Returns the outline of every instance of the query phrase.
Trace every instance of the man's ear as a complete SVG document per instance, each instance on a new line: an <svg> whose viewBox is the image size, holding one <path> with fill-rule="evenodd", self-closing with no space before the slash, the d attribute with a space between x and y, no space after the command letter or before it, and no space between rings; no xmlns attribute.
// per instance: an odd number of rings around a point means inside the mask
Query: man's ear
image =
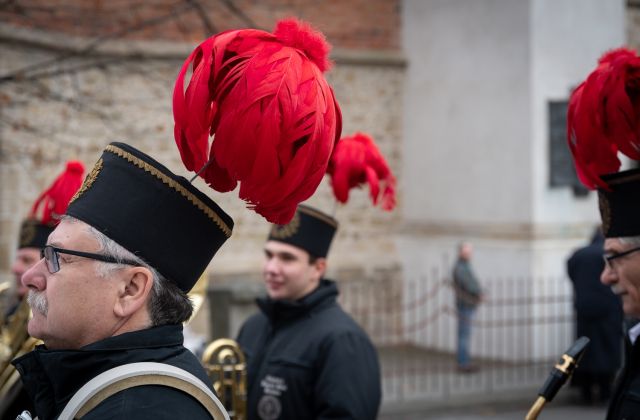
<svg viewBox="0 0 640 420"><path fill-rule="evenodd" d="M318 273L319 275L319 279L323 277L325 273L327 265L327 261L326 258L317 258L314 262L313 264L315 269Z"/></svg>
<svg viewBox="0 0 640 420"><path fill-rule="evenodd" d="M119 286L118 295L114 309L115 314L120 317L128 317L136 313L142 308L146 308L147 299L153 286L153 276L150 270L144 267L132 267L127 269L126 274L122 282Z"/></svg>

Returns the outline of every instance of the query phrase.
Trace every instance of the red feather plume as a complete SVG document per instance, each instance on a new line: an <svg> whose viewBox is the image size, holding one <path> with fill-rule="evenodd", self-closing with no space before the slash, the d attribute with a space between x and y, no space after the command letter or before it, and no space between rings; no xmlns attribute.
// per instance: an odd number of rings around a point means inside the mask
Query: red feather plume
<svg viewBox="0 0 640 420"><path fill-rule="evenodd" d="M597 67L573 92L570 99L567 118L567 132L568 142L579 178L584 185L592 189L599 187L609 189L599 176L619 171L620 165L618 151L635 160L640 160L640 57L632 50L621 48L605 53L600 59Z"/></svg>
<svg viewBox="0 0 640 420"><path fill-rule="evenodd" d="M396 180L387 163L372 138L365 133L356 133L352 136L342 138L337 144L328 168L334 195L339 202L344 203L348 201L350 188L362 186L365 182L369 184L371 201L375 206L380 198L382 209L389 211L395 207L396 201L395 189ZM382 183L382 192L379 184Z"/></svg>
<svg viewBox="0 0 640 420"><path fill-rule="evenodd" d="M209 38L199 45L186 60L177 78L173 94L174 136L184 164L188 170L195 171L214 189L221 192L233 191L240 182L239 197L272 223L285 224L292 219L298 204L311 196L323 178L331 154L341 132L341 112L332 90L322 74L329 66L327 56L330 48L321 33L313 31L310 26L295 20L280 21L273 34L253 29L228 31ZM185 78L190 67L193 73L185 88Z"/></svg>
<svg viewBox="0 0 640 420"><path fill-rule="evenodd" d="M82 184L85 167L80 161L68 161L64 172L60 174L48 188L44 190L34 203L31 210L30 217L38 220L43 224L49 224L54 225L59 223L61 216L65 214L67 208L70 200ZM41 210L41 217L37 214Z"/></svg>

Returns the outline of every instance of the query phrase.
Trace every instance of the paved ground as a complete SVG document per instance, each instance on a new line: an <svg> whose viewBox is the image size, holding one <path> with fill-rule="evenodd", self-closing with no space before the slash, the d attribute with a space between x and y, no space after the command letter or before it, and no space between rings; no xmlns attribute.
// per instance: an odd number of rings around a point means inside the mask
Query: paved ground
<svg viewBox="0 0 640 420"><path fill-rule="evenodd" d="M525 406L518 407L488 404L471 407L423 413L415 413L411 416L403 417L403 420L416 420L421 419L444 420L483 420L490 419L497 420L524 419L530 408ZM591 420L604 420L607 410L603 407L587 407L563 403L559 404L552 403L544 407L538 418L540 420L566 420L570 419Z"/></svg>
<svg viewBox="0 0 640 420"><path fill-rule="evenodd" d="M395 407L392 411L387 407L383 408L378 420L485 420L489 419L500 420L524 419L534 401L521 392L501 394L501 400L495 400L495 396L476 396L470 399L453 400L436 404L432 403L423 405L409 404L404 407ZM577 403L577 396L572 389L565 389L563 395L558 397L553 401L545 406L538 417L539 420L604 420L606 413L606 407L602 406L587 407Z"/></svg>
<svg viewBox="0 0 640 420"><path fill-rule="evenodd" d="M479 361L480 371L473 374L461 374L456 371L453 356L410 348L381 349L380 356L383 369L383 381L384 403L378 420L417 420L422 419L449 420L524 419L535 399L540 386L545 382L553 362L545 362L533 364L510 363L490 361ZM577 390L565 385L552 402L547 404L539 416L538 420L603 420L607 410L603 407L586 407L578 404Z"/></svg>

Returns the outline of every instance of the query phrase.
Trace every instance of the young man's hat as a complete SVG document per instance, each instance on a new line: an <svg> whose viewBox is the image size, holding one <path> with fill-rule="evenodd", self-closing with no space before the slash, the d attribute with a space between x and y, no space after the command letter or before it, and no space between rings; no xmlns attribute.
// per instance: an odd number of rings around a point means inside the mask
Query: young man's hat
<svg viewBox="0 0 640 420"><path fill-rule="evenodd" d="M337 220L330 216L314 208L304 205L299 205L293 218L288 224L282 225L273 224L269 234L268 240L278 241L292 245L307 251L312 256L324 258L327 256L331 243L338 226Z"/></svg>

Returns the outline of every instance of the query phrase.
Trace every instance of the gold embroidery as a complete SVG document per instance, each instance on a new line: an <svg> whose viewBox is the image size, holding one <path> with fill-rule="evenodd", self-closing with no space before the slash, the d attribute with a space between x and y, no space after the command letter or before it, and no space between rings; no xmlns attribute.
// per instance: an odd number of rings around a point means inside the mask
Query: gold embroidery
<svg viewBox="0 0 640 420"><path fill-rule="evenodd" d="M36 226L35 222L31 221L25 221L21 227L20 236L20 247L25 247L29 245L36 236Z"/></svg>
<svg viewBox="0 0 640 420"><path fill-rule="evenodd" d="M298 212L296 212L292 220L288 224L284 225L280 225L274 224L272 227L270 236L277 239L283 239L288 238L292 236L298 232L300 225L300 216Z"/></svg>
<svg viewBox="0 0 640 420"><path fill-rule="evenodd" d="M198 208L204 212L209 218L215 222L227 237L231 237L231 230L216 212L204 203L192 193L185 188L176 181L148 163L126 151L113 145L108 145L105 150L115 154L121 157L154 176L160 180L171 188L179 193Z"/></svg>
<svg viewBox="0 0 640 420"><path fill-rule="evenodd" d="M87 191L92 185L95 181L99 173L103 167L103 160L101 157L96 163L89 174L87 175L80 188L74 195L71 199L69 203L70 204Z"/></svg>

